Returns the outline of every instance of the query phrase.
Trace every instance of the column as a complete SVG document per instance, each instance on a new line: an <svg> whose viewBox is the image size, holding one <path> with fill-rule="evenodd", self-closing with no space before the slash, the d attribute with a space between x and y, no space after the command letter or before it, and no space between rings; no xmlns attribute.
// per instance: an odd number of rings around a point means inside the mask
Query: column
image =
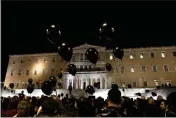
<svg viewBox="0 0 176 118"><path fill-rule="evenodd" d="M103 76L102 81L102 89L106 88L105 87L105 78Z"/></svg>
<svg viewBox="0 0 176 118"><path fill-rule="evenodd" d="M67 85L66 89L68 89L69 85L69 77L67 80Z"/></svg>
<svg viewBox="0 0 176 118"><path fill-rule="evenodd" d="M94 86L92 82L93 82L92 78L90 78L91 87L92 86Z"/></svg>
<svg viewBox="0 0 176 118"><path fill-rule="evenodd" d="M95 79L95 78L92 78L92 84L94 87Z"/></svg>
<svg viewBox="0 0 176 118"><path fill-rule="evenodd" d="M76 77L75 80L76 84L75 82L75 88L78 89L78 79Z"/></svg>
<svg viewBox="0 0 176 118"><path fill-rule="evenodd" d="M89 84L89 78L86 78L86 88Z"/></svg>
<svg viewBox="0 0 176 118"><path fill-rule="evenodd" d="M83 81L81 79L80 84L81 89L83 89Z"/></svg>
<svg viewBox="0 0 176 118"><path fill-rule="evenodd" d="M105 89L107 89L107 83L108 85L107 79L106 77L105 80Z"/></svg>
<svg viewBox="0 0 176 118"><path fill-rule="evenodd" d="M102 84L103 86L103 79L105 78L100 78L100 89L104 88L103 87Z"/></svg>

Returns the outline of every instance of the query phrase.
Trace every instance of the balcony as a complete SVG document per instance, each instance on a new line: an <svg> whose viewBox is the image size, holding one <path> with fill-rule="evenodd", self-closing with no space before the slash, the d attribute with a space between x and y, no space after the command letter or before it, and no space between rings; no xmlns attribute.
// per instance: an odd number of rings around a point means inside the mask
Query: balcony
<svg viewBox="0 0 176 118"><path fill-rule="evenodd" d="M101 71L105 72L107 70L104 68L77 68L77 72L94 72ZM67 68L65 72L68 72Z"/></svg>
<svg viewBox="0 0 176 118"><path fill-rule="evenodd" d="M81 72L94 71L105 71L105 68L77 68L77 72Z"/></svg>

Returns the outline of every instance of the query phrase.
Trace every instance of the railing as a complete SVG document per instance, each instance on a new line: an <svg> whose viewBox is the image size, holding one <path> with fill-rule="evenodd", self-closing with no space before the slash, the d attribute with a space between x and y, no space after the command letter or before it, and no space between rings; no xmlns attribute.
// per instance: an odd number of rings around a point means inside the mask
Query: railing
<svg viewBox="0 0 176 118"><path fill-rule="evenodd" d="M83 72L96 71L105 71L105 68L77 68L77 72ZM68 72L67 68L66 71L67 72Z"/></svg>

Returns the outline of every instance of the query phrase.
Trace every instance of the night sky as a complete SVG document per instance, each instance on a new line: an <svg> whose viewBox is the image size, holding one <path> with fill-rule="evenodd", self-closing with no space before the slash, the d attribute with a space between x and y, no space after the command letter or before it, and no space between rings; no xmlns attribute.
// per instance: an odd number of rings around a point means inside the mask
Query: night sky
<svg viewBox="0 0 176 118"><path fill-rule="evenodd" d="M172 45L176 45L176 19L175 15L176 7L176 2L58 2L24 2L1 2L2 12L1 32L2 38L2 56L1 79L4 80L8 62L8 55L11 54L37 53L40 52L55 52L57 51L54 47L46 38L46 28L51 24L58 24L61 26L61 30L65 40L69 41L69 43L73 46L79 45L87 42L91 44L97 44L98 28L101 23L105 20L116 24L118 37L116 40L121 43L125 47L132 47L157 46Z"/></svg>

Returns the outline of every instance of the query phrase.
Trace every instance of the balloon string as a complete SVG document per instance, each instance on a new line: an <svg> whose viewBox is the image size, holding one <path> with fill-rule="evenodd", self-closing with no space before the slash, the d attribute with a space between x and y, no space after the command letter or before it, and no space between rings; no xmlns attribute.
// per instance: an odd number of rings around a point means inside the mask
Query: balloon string
<svg viewBox="0 0 176 118"><path fill-rule="evenodd" d="M114 57L113 61L114 59L115 66L117 73L119 76L120 84L122 85L121 77L118 71L118 70L115 59Z"/></svg>

